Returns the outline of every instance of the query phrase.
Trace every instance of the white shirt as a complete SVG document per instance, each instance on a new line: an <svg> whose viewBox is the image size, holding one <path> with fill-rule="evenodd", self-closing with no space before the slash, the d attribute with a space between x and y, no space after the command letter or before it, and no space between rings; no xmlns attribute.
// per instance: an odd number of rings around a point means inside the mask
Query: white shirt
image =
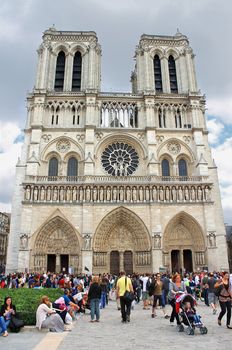
<svg viewBox="0 0 232 350"><path fill-rule="evenodd" d="M145 292L148 290L146 288L147 282L149 278L148 276L143 276L145 277L141 277L140 279L143 283L142 291Z"/></svg>
<svg viewBox="0 0 232 350"><path fill-rule="evenodd" d="M42 322L46 319L48 314L54 313L54 311L49 308L46 304L42 303L43 304L40 304L37 310L36 315L36 327L40 328L39 329L40 331L42 324Z"/></svg>

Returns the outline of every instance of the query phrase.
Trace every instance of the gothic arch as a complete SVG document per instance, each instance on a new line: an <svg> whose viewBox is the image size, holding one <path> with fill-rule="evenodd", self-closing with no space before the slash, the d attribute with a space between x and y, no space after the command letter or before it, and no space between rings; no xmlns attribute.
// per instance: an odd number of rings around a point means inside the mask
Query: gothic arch
<svg viewBox="0 0 232 350"><path fill-rule="evenodd" d="M57 44L55 47L54 45L53 52L56 56L58 56L59 52L63 51L65 54L66 55L68 54L69 50L68 45L64 44Z"/></svg>
<svg viewBox="0 0 232 350"><path fill-rule="evenodd" d="M123 269L130 273L134 271L141 273L152 271L151 239L148 231L143 221L134 213L130 210L123 207L120 207L110 212L102 219L97 228L93 240L93 273L102 273L106 271L116 274ZM130 263L128 268L128 254Z"/></svg>
<svg viewBox="0 0 232 350"><path fill-rule="evenodd" d="M81 257L81 240L80 236L72 225L68 220L64 218L60 212L57 212L53 217L48 219L36 232L32 235L30 245L33 252L33 256L31 256L32 262L31 266L34 270L39 272L47 270L47 258L49 254L58 256L65 255L69 257L69 265L74 267L75 272L80 271Z"/></svg>
<svg viewBox="0 0 232 350"><path fill-rule="evenodd" d="M177 143L182 146L182 150L175 156L173 156L174 160L181 154L181 155L189 158L190 162L194 162L195 160L195 156L193 152L189 146L186 143L179 139L175 138L170 138L165 141L158 147L157 151L157 155L158 159L163 156L164 153L167 153L167 151L165 147L168 143Z"/></svg>
<svg viewBox="0 0 232 350"><path fill-rule="evenodd" d="M110 250L115 242L111 242L112 238L116 240L121 238L122 240L120 243L118 240L118 244L123 246L120 248L125 248L126 244L127 237L129 240L128 245L126 248L129 249L129 245L133 243L133 249L136 251L149 251L151 248L151 240L147 229L143 221L134 213L130 210L123 207L120 207L112 211L103 218L99 224L96 230L93 241L93 251L106 251ZM124 232L119 233L119 237L112 237L112 235L118 227L124 227ZM127 232L129 234L129 238L124 235Z"/></svg>
<svg viewBox="0 0 232 350"><path fill-rule="evenodd" d="M171 219L167 225L164 231L163 242L163 250L166 252L172 249L180 249L180 247L184 248L188 247L188 248L192 247L194 251L205 251L206 247L202 228L196 220L190 215L185 212L180 212Z"/></svg>
<svg viewBox="0 0 232 350"><path fill-rule="evenodd" d="M55 145L58 141L62 140L66 140L70 142L71 146L70 151L73 152L77 153L79 155L79 159L82 160L84 159L84 152L82 147L75 141L71 138L66 136L60 136L53 140L48 143L45 147L41 153L41 160L46 161L48 160L48 156L50 153L51 152L56 152L57 154L57 151L55 151ZM76 148L77 152L74 151L73 146ZM66 157L66 152L65 155Z"/></svg>
<svg viewBox="0 0 232 350"><path fill-rule="evenodd" d="M95 154L97 158L99 154L99 152L103 151L106 146L113 142L128 142L138 150L142 159L146 159L148 154L147 155L147 151L142 143L135 137L131 135L125 134L127 133L120 132L120 134L118 133L111 133L111 134L104 137L97 145L95 149Z"/></svg>

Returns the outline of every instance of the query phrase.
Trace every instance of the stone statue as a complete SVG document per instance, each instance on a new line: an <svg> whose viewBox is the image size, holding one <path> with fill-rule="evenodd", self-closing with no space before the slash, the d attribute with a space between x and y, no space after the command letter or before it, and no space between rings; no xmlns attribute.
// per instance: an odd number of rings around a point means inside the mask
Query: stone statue
<svg viewBox="0 0 232 350"><path fill-rule="evenodd" d="M117 188L115 187L113 187L113 201L117 201Z"/></svg>
<svg viewBox="0 0 232 350"><path fill-rule="evenodd" d="M211 195L210 190L208 186L206 186L205 189L204 193L205 191L205 199L206 201L210 201L211 200L211 196L209 195Z"/></svg>
<svg viewBox="0 0 232 350"><path fill-rule="evenodd" d="M97 188L98 187L94 186L93 191L93 201L96 202L97 200Z"/></svg>
<svg viewBox="0 0 232 350"><path fill-rule="evenodd" d="M53 201L57 201L58 199L58 191L56 185L53 190Z"/></svg>
<svg viewBox="0 0 232 350"><path fill-rule="evenodd" d="M171 190L172 194L172 201L175 202L176 202L177 198L176 188L174 185Z"/></svg>
<svg viewBox="0 0 232 350"><path fill-rule="evenodd" d="M198 197L198 201L201 201L202 199L202 190L200 186L198 186L198 191L197 189Z"/></svg>
<svg viewBox="0 0 232 350"><path fill-rule="evenodd" d="M156 186L153 186L152 191L152 195L154 203L157 199L157 190Z"/></svg>
<svg viewBox="0 0 232 350"><path fill-rule="evenodd" d="M123 161L119 162L119 172L120 176L123 176L124 172L124 170Z"/></svg>
<svg viewBox="0 0 232 350"><path fill-rule="evenodd" d="M86 202L90 202L91 196L91 191L89 186L87 186L86 190L86 194L85 198Z"/></svg>
<svg viewBox="0 0 232 350"><path fill-rule="evenodd" d="M34 187L34 190L33 195L34 201L37 201L38 199L38 188L36 187Z"/></svg>
<svg viewBox="0 0 232 350"><path fill-rule="evenodd" d="M106 193L106 200L109 201L111 200L111 189L108 185Z"/></svg>
<svg viewBox="0 0 232 350"><path fill-rule="evenodd" d="M165 198L168 203L170 200L170 190L168 186L165 188Z"/></svg>
<svg viewBox="0 0 232 350"><path fill-rule="evenodd" d="M99 198L100 202L103 202L104 200L104 189L101 185L99 193Z"/></svg>
<svg viewBox="0 0 232 350"><path fill-rule="evenodd" d="M40 200L43 201L45 200L45 190L43 186L41 187L40 196Z"/></svg>
<svg viewBox="0 0 232 350"><path fill-rule="evenodd" d="M75 186L72 190L72 197L73 201L77 201L77 189Z"/></svg>
<svg viewBox="0 0 232 350"><path fill-rule="evenodd" d="M159 249L161 248L161 238L160 234L155 234L154 237L154 248Z"/></svg>
<svg viewBox="0 0 232 350"><path fill-rule="evenodd" d="M189 199L189 192L188 187L185 187L184 194L185 192L185 200L188 201Z"/></svg>
<svg viewBox="0 0 232 350"><path fill-rule="evenodd" d="M146 186L145 191L145 197L146 201L149 201L150 199L150 191L148 186Z"/></svg>
<svg viewBox="0 0 232 350"><path fill-rule="evenodd" d="M159 189L159 197L160 201L163 201L164 199L164 194L162 185Z"/></svg>
<svg viewBox="0 0 232 350"><path fill-rule="evenodd" d="M51 199L51 189L50 185L47 189L47 201L50 201Z"/></svg>
<svg viewBox="0 0 232 350"><path fill-rule="evenodd" d="M137 192L136 187L133 187L132 194L132 199L135 203L137 200Z"/></svg>
<svg viewBox="0 0 232 350"><path fill-rule="evenodd" d="M142 201L143 201L143 188L141 185L139 188L139 200Z"/></svg>
<svg viewBox="0 0 232 350"><path fill-rule="evenodd" d="M26 187L25 196L25 200L29 201L31 197L31 191L30 186L28 186Z"/></svg>
<svg viewBox="0 0 232 350"><path fill-rule="evenodd" d="M87 233L84 237L84 248L85 250L89 250L91 247L91 236L88 234Z"/></svg>
<svg viewBox="0 0 232 350"><path fill-rule="evenodd" d="M119 199L120 201L124 201L124 188L121 186L119 190Z"/></svg>
<svg viewBox="0 0 232 350"><path fill-rule="evenodd" d="M20 240L20 248L24 250L28 248L28 236L26 234L22 234L24 235L21 235Z"/></svg>
<svg viewBox="0 0 232 350"><path fill-rule="evenodd" d="M131 190L129 186L127 186L126 191L126 198L127 202L130 202L131 200Z"/></svg>
<svg viewBox="0 0 232 350"><path fill-rule="evenodd" d="M208 237L209 241L209 247L215 247L216 245L216 238L215 233L210 233Z"/></svg>
<svg viewBox="0 0 232 350"><path fill-rule="evenodd" d="M60 200L61 202L64 201L64 189L61 185L60 190Z"/></svg>
<svg viewBox="0 0 232 350"><path fill-rule="evenodd" d="M183 200L183 191L181 185L178 190L178 198L181 203Z"/></svg>
<svg viewBox="0 0 232 350"><path fill-rule="evenodd" d="M82 202L83 202L83 189L82 185L79 189L79 201Z"/></svg>
<svg viewBox="0 0 232 350"><path fill-rule="evenodd" d="M191 197L192 201L195 201L196 200L195 189L193 186L191 189Z"/></svg>
<svg viewBox="0 0 232 350"><path fill-rule="evenodd" d="M71 192L70 187L67 187L66 196L67 201L71 201Z"/></svg>

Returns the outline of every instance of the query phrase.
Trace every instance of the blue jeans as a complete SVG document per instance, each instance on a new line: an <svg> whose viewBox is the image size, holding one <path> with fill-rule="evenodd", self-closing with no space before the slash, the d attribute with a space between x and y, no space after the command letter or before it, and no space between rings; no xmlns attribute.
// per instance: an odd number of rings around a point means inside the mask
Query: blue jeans
<svg viewBox="0 0 232 350"><path fill-rule="evenodd" d="M94 316L96 315L96 320L99 320L100 316L100 312L99 305L100 300L98 299L91 299L90 303L91 315L91 320L94 320Z"/></svg>
<svg viewBox="0 0 232 350"><path fill-rule="evenodd" d="M5 321L4 317L2 315L0 318L0 325L1 333L5 333L3 332L7 331L7 327L9 326L10 320Z"/></svg>
<svg viewBox="0 0 232 350"><path fill-rule="evenodd" d="M101 294L101 308L105 308L106 304L106 294L107 293L103 292Z"/></svg>

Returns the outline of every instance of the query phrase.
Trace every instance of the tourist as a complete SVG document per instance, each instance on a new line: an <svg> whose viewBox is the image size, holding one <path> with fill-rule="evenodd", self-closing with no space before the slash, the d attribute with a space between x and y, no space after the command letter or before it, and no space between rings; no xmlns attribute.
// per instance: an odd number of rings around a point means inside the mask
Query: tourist
<svg viewBox="0 0 232 350"><path fill-rule="evenodd" d="M202 292L204 300L206 306L209 306L208 293L209 288L208 281L208 274L206 270L204 273L204 275L202 279Z"/></svg>
<svg viewBox="0 0 232 350"><path fill-rule="evenodd" d="M0 312L0 323L1 333L3 337L9 336L8 335L7 329L10 323L12 315L15 315L16 311L16 309L14 305L12 305L12 301L11 297L7 296L8 297L5 297L4 303L1 307Z"/></svg>
<svg viewBox="0 0 232 350"><path fill-rule="evenodd" d="M102 290L99 283L100 281L99 276L93 276L92 278L92 282L89 289L88 294L88 300L90 301L91 317L91 321L89 322L94 322L94 318L96 315L96 322L99 322L100 316L100 307L99 307L102 291Z"/></svg>
<svg viewBox="0 0 232 350"><path fill-rule="evenodd" d="M209 274L208 283L208 287L209 285L208 292L208 299L209 303L211 306L213 310L213 314L216 314L217 310L216 300L217 300L216 296L214 292L215 285L217 281L217 279L215 278L213 273L211 273Z"/></svg>
<svg viewBox="0 0 232 350"><path fill-rule="evenodd" d="M121 314L123 323L130 322L131 303L132 302L125 299L124 295L126 291L131 292L133 292L133 288L132 283L130 278L126 276L124 271L120 272L120 277L117 282L117 298L120 298Z"/></svg>
<svg viewBox="0 0 232 350"><path fill-rule="evenodd" d="M148 306L149 302L148 286L149 284L149 276L148 274L144 274L141 278L140 276L140 280L142 284L142 292L143 308L145 310L149 310Z"/></svg>
<svg viewBox="0 0 232 350"><path fill-rule="evenodd" d="M64 330L64 322L63 322L61 317L57 314L55 310L51 309L51 304L48 297L47 296L43 296L41 302L41 303L38 308L36 314L36 326L40 331L42 327L43 328L48 328L50 331L55 332L63 332Z"/></svg>
<svg viewBox="0 0 232 350"><path fill-rule="evenodd" d="M216 281L215 288L220 288L219 298L219 302L221 309L221 311L218 318L218 325L221 326L222 324L221 320L226 313L227 311L227 319L226 324L228 329L232 329L232 326L230 326L231 314L231 304L232 294L232 290L229 278L229 273L225 271L222 275L222 280L217 282Z"/></svg>
<svg viewBox="0 0 232 350"><path fill-rule="evenodd" d="M162 295L163 283L161 280L161 276L158 272L156 275L156 278L154 282L153 302L152 311L152 315L151 313L152 318L157 317L156 312L155 310L157 306L157 301L159 301L159 306L161 306L164 314L164 316L167 320L169 317L166 313L165 308L164 298L163 300Z"/></svg>
<svg viewBox="0 0 232 350"><path fill-rule="evenodd" d="M174 319L175 318L177 322L177 325L180 325L180 322L178 313L176 311L176 298L178 295L179 294L184 293L186 292L186 288L184 282L181 281L181 276L177 273L172 277L172 281L170 282L169 291L169 302L172 307L172 311L170 319L170 324L173 325Z"/></svg>
<svg viewBox="0 0 232 350"><path fill-rule="evenodd" d="M101 293L101 298L100 307L101 309L105 308L107 299L108 285L108 280L104 273L100 281Z"/></svg>

